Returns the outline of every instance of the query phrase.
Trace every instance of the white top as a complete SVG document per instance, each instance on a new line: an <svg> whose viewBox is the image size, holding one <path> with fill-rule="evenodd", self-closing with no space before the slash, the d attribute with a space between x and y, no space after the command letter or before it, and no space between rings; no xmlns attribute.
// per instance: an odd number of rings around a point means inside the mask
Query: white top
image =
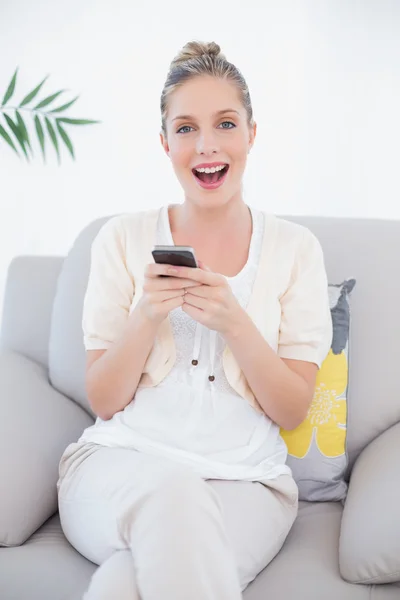
<svg viewBox="0 0 400 600"><path fill-rule="evenodd" d="M170 313L170 317L176 349L176 361L172 369L162 381L155 387L137 389L134 399L122 411L115 413L109 421L102 421L99 417L95 424L85 430L79 441L92 442L107 446L124 446L155 455L160 455L187 465L203 478L228 479L251 481L267 481L283 474L291 474L291 470L286 464L287 448L279 432L279 426L254 408L229 385L223 370L222 358L225 342L222 336L196 322L178 307ZM226 277L238 302L244 309L249 300L260 256L264 227L264 214L252 207L253 229L247 262L239 274L233 277ZM155 244L173 244L168 215L168 205L160 211ZM209 381L208 375L214 375L215 381ZM193 358L198 360L197 366L192 365Z"/></svg>

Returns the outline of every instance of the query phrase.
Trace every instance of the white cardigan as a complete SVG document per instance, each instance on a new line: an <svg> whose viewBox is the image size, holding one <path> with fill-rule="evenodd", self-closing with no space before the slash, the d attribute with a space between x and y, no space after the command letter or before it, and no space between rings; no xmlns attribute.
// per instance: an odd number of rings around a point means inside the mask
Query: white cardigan
<svg viewBox="0 0 400 600"><path fill-rule="evenodd" d="M131 403L107 422L97 418L95 425L85 430L79 441L96 443L108 446L122 446L170 458L187 465L205 478L231 479L266 482L282 474L292 474L286 463L287 448L279 433L279 427L266 416L262 410L231 385L224 366L227 348L222 336L198 324L179 308L171 312L168 321L174 347L174 362L158 383L139 386ZM118 278L117 261L127 265L127 254L114 256L115 238L103 234L110 229L107 222L93 245L91 274L85 299L83 324L86 348L107 348L117 338L103 335L108 330L101 318L109 319L108 331L116 336L111 327L118 313L117 306L124 306L123 280ZM308 267L313 270L316 280L304 277L302 292L297 285L299 303L297 309L304 312L304 299L316 306L312 322L297 326L292 336L308 336L308 354L304 359L304 341L300 344L297 357L320 364L329 350L332 336L326 278L318 242L306 229L302 228L302 234L312 240L319 270L316 270L315 255L308 256ZM253 231L247 264L238 275L227 279L239 303L246 309L252 297L271 224L276 220L252 208ZM173 241L169 225L167 205L158 211L153 243L170 245ZM125 235L129 233L129 217L116 217L114 227L124 219ZM130 279L136 294L137 281L131 272ZM133 294L126 308L127 315L132 310ZM126 238L119 245L120 251L128 246ZM286 333L281 321L278 336ZM285 345L280 345L280 356L285 355ZM269 295L276 295L276 289L272 284ZM102 329L93 329L96 322ZM216 378L210 382L209 374ZM293 357L293 347L288 353ZM95 290L97 297L93 306ZM310 339L310 330L315 333ZM270 283L276 283L277 276Z"/></svg>

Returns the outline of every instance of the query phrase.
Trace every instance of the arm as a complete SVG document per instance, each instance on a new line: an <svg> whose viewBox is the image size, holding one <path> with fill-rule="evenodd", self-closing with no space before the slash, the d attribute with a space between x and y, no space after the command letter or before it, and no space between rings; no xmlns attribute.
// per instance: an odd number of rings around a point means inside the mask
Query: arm
<svg viewBox="0 0 400 600"><path fill-rule="evenodd" d="M328 353L332 339L332 321L329 307L328 284L321 247L317 239L308 229L304 228L303 235L299 243L288 287L280 298L281 318L277 353L272 349L246 312L239 305L233 295L230 287L223 276L210 272L204 264L202 269L177 268L180 277L189 277L199 282L199 286L185 295L184 311L204 325L219 331L224 337L255 396L265 412L272 420L285 429L295 429L304 419L313 397L317 371Z"/></svg>
<svg viewBox="0 0 400 600"><path fill-rule="evenodd" d="M84 343L87 354L86 387L89 402L94 412L104 420L110 419L115 413L124 409L133 399L148 357L152 349L159 326L172 310L182 305L185 286L193 285L193 282L171 277L159 278L159 267L154 264L149 265L144 276L143 292L134 310L130 312L135 292L135 284L126 262L126 250L125 231L120 217L113 217L100 230L92 244L90 273L84 301L82 326L84 334Z"/></svg>
<svg viewBox="0 0 400 600"><path fill-rule="evenodd" d="M288 287L280 299L281 309L281 319L277 353L270 347L247 314L241 308L225 337L255 396L266 414L281 427L287 430L295 429L305 418L314 394L317 371L328 353L332 339L332 321L329 307L328 284L322 249L318 240L308 229L304 229L302 238L297 250L290 281Z"/></svg>
<svg viewBox="0 0 400 600"><path fill-rule="evenodd" d="M140 375L139 371L145 362L151 338L151 331L146 329L134 313L129 317L130 308L135 292L134 280L127 267L125 257L126 239L120 217L113 217L104 224L93 241L91 249L91 259L88 283L84 299L82 325L84 337L84 345L87 352L86 389L89 403L94 413L104 420L111 418L114 413L124 408L130 401L134 395ZM139 345L137 336L142 334L145 338L144 343Z"/></svg>
<svg viewBox="0 0 400 600"><path fill-rule="evenodd" d="M90 404L94 412L103 420L108 420L117 412L123 410L131 401L134 396L148 356L152 348L158 327L143 316L139 309L135 309L129 317L125 330L121 338L107 350L88 350L87 357L86 388Z"/></svg>
<svg viewBox="0 0 400 600"><path fill-rule="evenodd" d="M298 360L280 358L265 340L248 315L243 311L241 319L229 333L225 334L225 338L235 358L243 372L257 400L269 418L285 429L290 430L295 428L304 420L313 397L318 366L314 363Z"/></svg>

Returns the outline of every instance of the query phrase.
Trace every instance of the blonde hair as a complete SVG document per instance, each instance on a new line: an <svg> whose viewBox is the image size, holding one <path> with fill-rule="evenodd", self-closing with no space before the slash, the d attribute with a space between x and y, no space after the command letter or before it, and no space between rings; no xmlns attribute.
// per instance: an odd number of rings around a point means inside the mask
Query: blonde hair
<svg viewBox="0 0 400 600"><path fill-rule="evenodd" d="M221 52L220 46L214 42L206 43L195 41L191 41L186 44L171 63L167 77L161 96L160 106L161 110L162 128L163 135L166 135L166 124L168 105L168 99L171 94L188 80L201 75L207 75L232 81L237 87L242 102L247 114L249 126L253 125L253 113L251 100L249 90L244 77L236 66L226 60L225 56Z"/></svg>

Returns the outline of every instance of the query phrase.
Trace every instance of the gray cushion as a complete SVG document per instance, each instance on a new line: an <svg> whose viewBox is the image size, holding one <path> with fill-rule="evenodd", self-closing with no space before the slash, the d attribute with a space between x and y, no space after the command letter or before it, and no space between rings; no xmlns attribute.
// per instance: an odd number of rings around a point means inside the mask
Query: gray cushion
<svg viewBox="0 0 400 600"><path fill-rule="evenodd" d="M44 367L16 353L2 350L0 356L0 478L1 485L0 502L0 546L12 546L21 544L39 528L57 509L57 494L58 464L64 450L71 441L75 441L85 427L93 423L92 418L73 402L51 388L48 382L47 371Z"/></svg>
<svg viewBox="0 0 400 600"><path fill-rule="evenodd" d="M2 600L81 600L83 594L89 585L90 579L97 566L80 555L68 542L62 533L58 513L42 526L22 547L0 549L0 595Z"/></svg>
<svg viewBox="0 0 400 600"><path fill-rule="evenodd" d="M387 583L395 581L400 582L400 422L385 432L364 449L353 467L347 499L344 510L341 530L340 549L340 567L342 576L350 582Z"/></svg>

